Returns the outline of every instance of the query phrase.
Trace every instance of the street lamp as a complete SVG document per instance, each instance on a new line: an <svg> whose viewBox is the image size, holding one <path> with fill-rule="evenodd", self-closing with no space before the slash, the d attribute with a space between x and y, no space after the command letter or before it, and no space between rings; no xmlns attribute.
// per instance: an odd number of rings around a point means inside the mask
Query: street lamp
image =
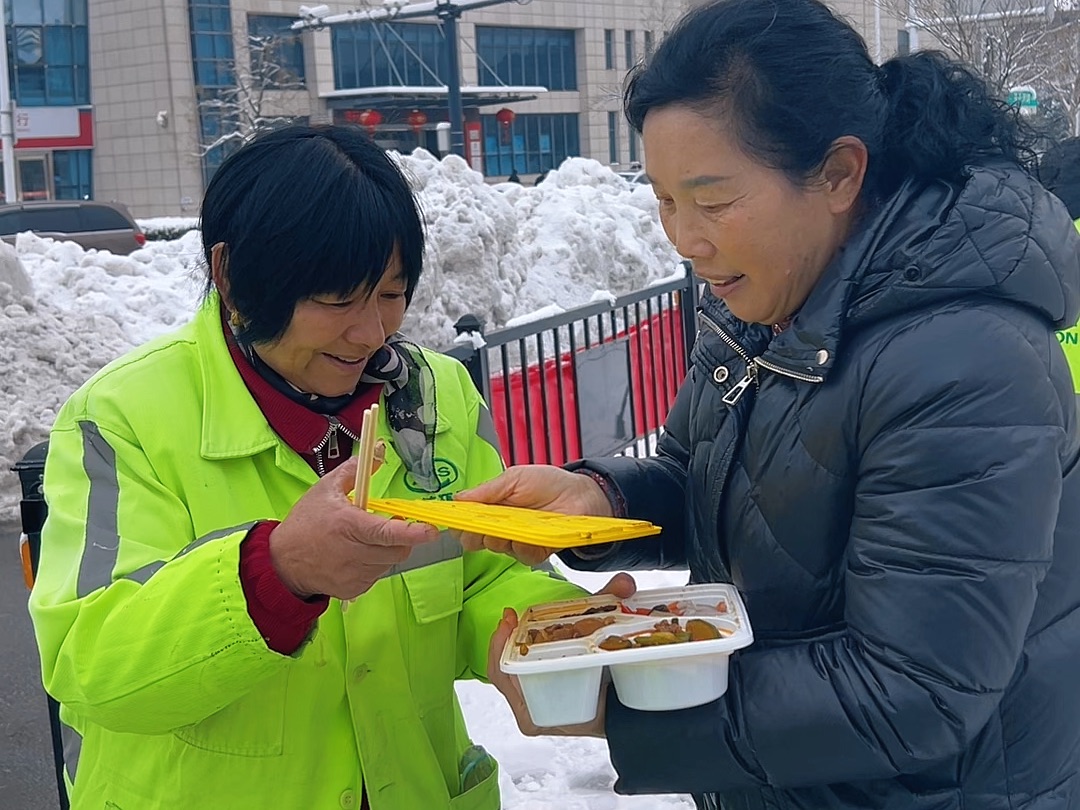
<svg viewBox="0 0 1080 810"><path fill-rule="evenodd" d="M435 16L441 23L447 40L448 60L447 92L448 96L448 110L451 132L450 143L451 151L461 157L465 158L464 121L461 88L458 27L457 22L464 11L515 2L526 6L532 0L438 0L413 4L406 0L384 0L383 7L330 15L326 6L300 7L298 20L291 25L292 30L317 29L334 25L361 22L386 22Z"/></svg>
<svg viewBox="0 0 1080 810"><path fill-rule="evenodd" d="M9 203L17 201L15 173L14 140L14 119L9 78L9 66L7 45L6 0L0 0L0 152L2 152L4 188L4 202Z"/></svg>

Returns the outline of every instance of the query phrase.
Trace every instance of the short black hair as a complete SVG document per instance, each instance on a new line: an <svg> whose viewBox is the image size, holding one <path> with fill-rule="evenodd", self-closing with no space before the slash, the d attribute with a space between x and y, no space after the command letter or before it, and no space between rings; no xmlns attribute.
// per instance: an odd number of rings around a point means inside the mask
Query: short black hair
<svg viewBox="0 0 1080 810"><path fill-rule="evenodd" d="M647 60L630 71L624 93L624 109L630 124L640 132L648 111L676 104L728 122L743 151L767 166L782 171L797 184L807 181L822 166L835 139L855 135L868 147L869 160L863 195L874 201L890 196L907 177L960 181L967 165L996 156L1033 168L1037 134L1020 119L1016 111L991 95L984 82L955 60L931 50L894 58L878 68L859 34L819 0L713 0L687 13Z"/></svg>
<svg viewBox="0 0 1080 810"><path fill-rule="evenodd" d="M223 242L230 301L244 321L237 335L245 342L271 341L284 335L297 302L321 295L349 296L358 290L373 290L397 252L409 302L421 275L424 250L424 232L419 207L409 183L393 159L357 127L333 125L291 125L260 134L229 156L214 174L204 196L201 212L202 245L207 266L207 294L214 288L209 268L213 246Z"/></svg>
<svg viewBox="0 0 1080 810"><path fill-rule="evenodd" d="M1080 137L1072 137L1063 140L1048 149L1041 159L1038 172L1040 183L1064 203L1073 219L1080 219Z"/></svg>

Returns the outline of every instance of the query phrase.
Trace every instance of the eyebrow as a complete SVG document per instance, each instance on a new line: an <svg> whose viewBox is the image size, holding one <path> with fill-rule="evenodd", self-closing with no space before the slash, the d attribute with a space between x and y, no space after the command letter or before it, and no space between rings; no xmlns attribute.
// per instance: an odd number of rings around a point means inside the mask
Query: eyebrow
<svg viewBox="0 0 1080 810"><path fill-rule="evenodd" d="M692 189L704 186L726 182L732 178L728 176L702 175L685 180L680 183L681 188Z"/></svg>

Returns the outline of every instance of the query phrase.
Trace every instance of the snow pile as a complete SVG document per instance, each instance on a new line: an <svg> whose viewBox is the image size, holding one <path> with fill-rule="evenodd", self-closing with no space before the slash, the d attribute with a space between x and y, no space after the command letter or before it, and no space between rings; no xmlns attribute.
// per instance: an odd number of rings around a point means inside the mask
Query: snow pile
<svg viewBox="0 0 1080 810"><path fill-rule="evenodd" d="M677 258L661 230L651 189L641 186L631 189L609 169L598 162L576 158L568 160L539 186L489 185L459 157L437 160L426 152L398 158L417 188L427 224L428 244L425 273L403 327L417 341L444 350L455 342L454 321L469 312L483 319L487 331L562 310L644 287L669 275ZM4 472L35 443L45 438L60 404L95 370L132 347L189 321L200 299L204 276L199 231L189 231L177 240L154 242L126 257L24 234L17 237L16 250L30 284L20 275L0 276L0 469ZM0 519L15 517L20 488L15 475L0 474ZM186 227L196 222L188 217L141 221L147 226Z"/></svg>
<svg viewBox="0 0 1080 810"><path fill-rule="evenodd" d="M632 189L607 167L595 161L571 157L536 187L507 183L490 186L460 158L450 156L440 162L426 152L419 151L400 160L417 187L425 216L429 243L425 274L405 323L405 330L431 346L446 347L454 340L453 322L468 312L483 319L487 331L549 306L548 314L588 303L597 290L625 293L642 288L655 279L669 275L677 257L660 228L655 197L649 187L639 186Z"/></svg>

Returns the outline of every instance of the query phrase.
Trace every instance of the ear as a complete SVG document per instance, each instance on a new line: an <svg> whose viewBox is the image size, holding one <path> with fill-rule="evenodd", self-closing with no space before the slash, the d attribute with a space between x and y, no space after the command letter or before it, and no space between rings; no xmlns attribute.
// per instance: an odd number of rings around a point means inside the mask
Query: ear
<svg viewBox="0 0 1080 810"><path fill-rule="evenodd" d="M821 177L825 192L828 196L830 209L833 214L839 215L847 213L854 209L861 193L868 163L868 151L864 143L856 136L842 136L833 142L827 154L821 170Z"/></svg>
<svg viewBox="0 0 1080 810"><path fill-rule="evenodd" d="M232 311L233 307L231 300L228 276L228 249L226 243L220 241L211 247L210 264L212 280L227 310Z"/></svg>

